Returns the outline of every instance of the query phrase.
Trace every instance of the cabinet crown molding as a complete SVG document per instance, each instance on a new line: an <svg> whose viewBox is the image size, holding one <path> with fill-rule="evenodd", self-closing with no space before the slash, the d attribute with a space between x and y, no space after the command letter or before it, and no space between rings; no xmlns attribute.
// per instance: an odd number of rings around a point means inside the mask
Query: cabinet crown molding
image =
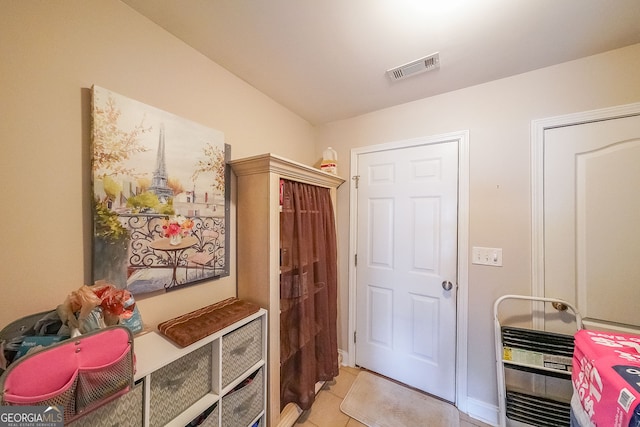
<svg viewBox="0 0 640 427"><path fill-rule="evenodd" d="M265 173L275 173L279 175L283 178L314 185L326 187L339 187L345 180L340 177L304 164L289 160L271 153L267 153L261 155L240 159L232 160L229 163L236 176L240 176Z"/></svg>

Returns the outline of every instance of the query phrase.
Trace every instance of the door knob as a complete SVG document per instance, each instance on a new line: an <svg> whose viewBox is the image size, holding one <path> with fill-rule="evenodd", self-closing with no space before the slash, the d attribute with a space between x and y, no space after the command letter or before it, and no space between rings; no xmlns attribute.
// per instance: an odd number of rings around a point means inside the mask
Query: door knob
<svg viewBox="0 0 640 427"><path fill-rule="evenodd" d="M569 307L565 304L558 302L553 302L552 305L556 310L561 311L566 311L568 308Z"/></svg>
<svg viewBox="0 0 640 427"><path fill-rule="evenodd" d="M452 283L449 281L443 281L442 284L442 288L446 291L450 291L453 287Z"/></svg>

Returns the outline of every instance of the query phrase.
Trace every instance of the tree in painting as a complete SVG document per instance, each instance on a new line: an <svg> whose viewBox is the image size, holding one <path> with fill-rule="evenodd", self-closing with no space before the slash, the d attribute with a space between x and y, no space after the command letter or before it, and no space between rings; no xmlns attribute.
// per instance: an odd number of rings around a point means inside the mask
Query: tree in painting
<svg viewBox="0 0 640 427"><path fill-rule="evenodd" d="M94 278L102 279L121 287L126 286L126 262L129 239L129 234L127 230L121 223L116 212L110 209L111 205L121 190L120 186L114 178L119 175L132 173L132 171L123 166L123 162L129 159L132 155L148 150L140 143L139 136L150 131L151 127L145 127L142 121L130 131L123 131L118 125L118 120L122 112L116 107L114 97L109 97L104 107L94 106L93 115L93 150L92 167L94 180L101 180L104 191L104 197L94 199L94 232L95 236L94 259Z"/></svg>
<svg viewBox="0 0 640 427"><path fill-rule="evenodd" d="M196 169L193 175L193 180L197 179L200 174L207 173L213 173L214 178L212 184L213 189L220 191L224 195L225 171L225 161L224 152L219 147L215 147L208 143L204 148L205 159L199 160L196 166Z"/></svg>
<svg viewBox="0 0 640 427"><path fill-rule="evenodd" d="M114 97L109 97L104 108L94 105L93 116L93 166L94 176L109 176L133 174L132 170L123 166L124 162L137 153L149 150L140 143L139 137L146 132L150 132L152 128L144 126L143 120L130 131L124 131L118 125L118 120L122 113L115 105Z"/></svg>

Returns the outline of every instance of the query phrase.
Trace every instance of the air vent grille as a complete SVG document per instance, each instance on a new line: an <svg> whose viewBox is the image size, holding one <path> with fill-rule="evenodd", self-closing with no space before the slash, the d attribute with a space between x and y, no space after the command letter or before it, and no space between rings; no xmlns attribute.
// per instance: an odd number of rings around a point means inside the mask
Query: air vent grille
<svg viewBox="0 0 640 427"><path fill-rule="evenodd" d="M413 75L437 69L440 66L439 53L438 52L411 62L388 70L387 71L388 76L394 81L401 80Z"/></svg>
<svg viewBox="0 0 640 427"><path fill-rule="evenodd" d="M554 333L546 331L541 331L512 327L501 327L503 346L522 349L527 351L566 357L572 359L574 348L574 340L573 336Z"/></svg>
<svg viewBox="0 0 640 427"><path fill-rule="evenodd" d="M506 415L509 419L540 427L567 427L571 424L570 417L570 404L556 401L542 397L518 392L508 392L506 394Z"/></svg>

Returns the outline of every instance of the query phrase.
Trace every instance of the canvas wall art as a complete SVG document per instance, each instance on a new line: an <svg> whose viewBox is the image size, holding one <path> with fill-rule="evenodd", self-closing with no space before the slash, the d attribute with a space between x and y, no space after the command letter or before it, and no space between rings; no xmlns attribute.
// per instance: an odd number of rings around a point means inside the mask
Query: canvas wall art
<svg viewBox="0 0 640 427"><path fill-rule="evenodd" d="M230 147L224 141L224 133L206 127L100 87L94 85L92 92L92 166L94 219L93 282L105 281L138 295L153 292L166 291L229 275L228 249L229 202L229 171Z"/></svg>

